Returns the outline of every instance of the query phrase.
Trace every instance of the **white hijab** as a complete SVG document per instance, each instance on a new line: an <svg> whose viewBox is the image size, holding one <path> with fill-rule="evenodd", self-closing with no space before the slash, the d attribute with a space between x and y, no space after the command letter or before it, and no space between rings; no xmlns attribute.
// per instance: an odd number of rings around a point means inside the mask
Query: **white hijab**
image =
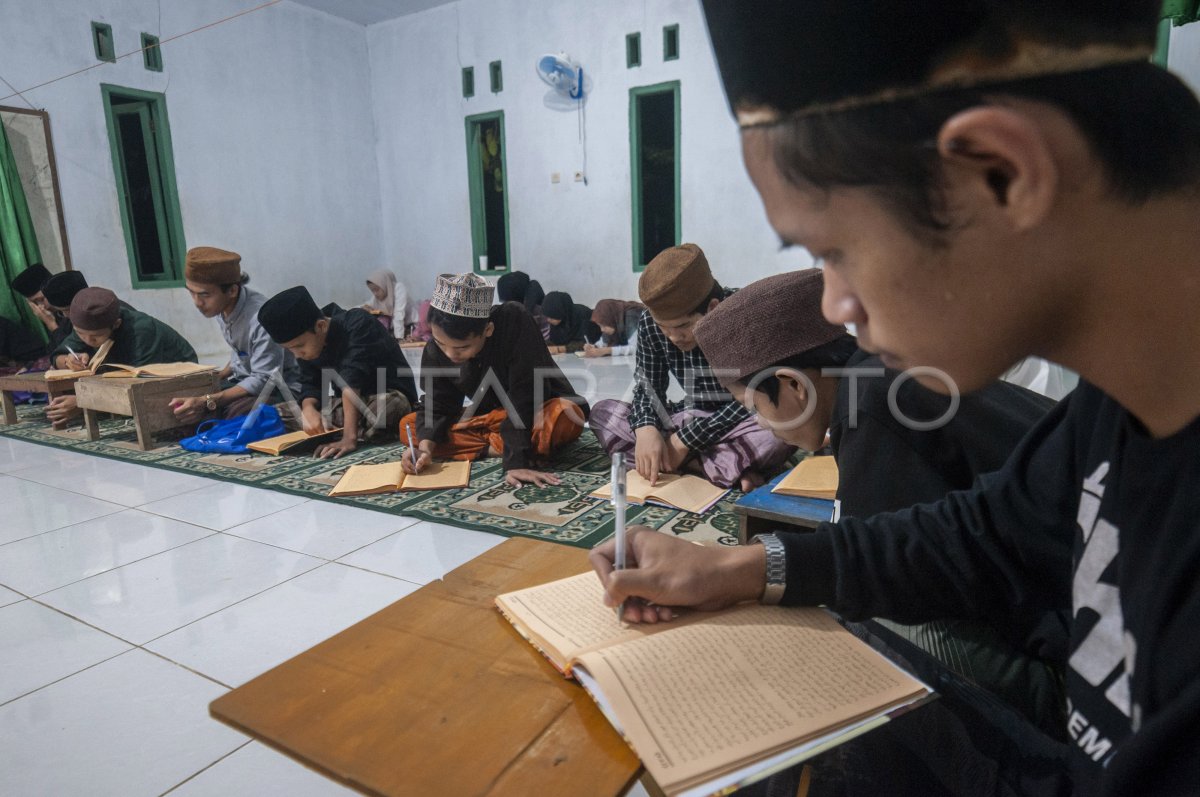
<svg viewBox="0 0 1200 797"><path fill-rule="evenodd" d="M366 305L369 308L389 316L395 316L397 277L391 270L381 269L369 274L367 281L386 291L383 299L377 299L372 292Z"/></svg>

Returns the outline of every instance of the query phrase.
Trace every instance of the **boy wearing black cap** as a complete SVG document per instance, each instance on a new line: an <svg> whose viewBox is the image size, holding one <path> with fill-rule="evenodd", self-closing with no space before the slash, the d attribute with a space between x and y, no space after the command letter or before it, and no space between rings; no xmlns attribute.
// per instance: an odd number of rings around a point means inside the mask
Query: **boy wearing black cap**
<svg viewBox="0 0 1200 797"><path fill-rule="evenodd" d="M52 352L51 359L54 368L86 371L90 359L101 345L111 339L114 343L105 359L115 363L138 366L154 363L197 362L197 356L193 348L177 331L154 317L122 305L113 292L107 288L89 287L78 291L72 299L68 315L73 327L71 334ZM47 417L58 426L76 414L75 396L63 395L52 400L47 410Z"/></svg>
<svg viewBox="0 0 1200 797"><path fill-rule="evenodd" d="M613 399L598 401L589 424L607 453L633 452L638 473L653 484L661 473L693 469L715 484L749 491L765 482L764 475L783 464L794 449L757 426L747 412L720 384L693 335L694 325L733 292L723 289L713 277L703 251L695 244L688 243L662 251L648 264L639 281L639 295L646 308L637 331L635 385L632 404ZM684 401L667 404L666 395L672 374L686 393Z"/></svg>
<svg viewBox="0 0 1200 797"><path fill-rule="evenodd" d="M319 309L306 288L297 285L268 299L258 312L258 321L272 339L297 358L300 374L300 417L286 407L280 407L288 424L311 434L340 427L344 429L341 440L319 446L313 454L322 459L337 458L356 449L360 441L381 439L396 428L401 417L410 411L417 398L415 384L398 341L365 310L358 308L337 312L328 317Z"/></svg>
<svg viewBox="0 0 1200 797"><path fill-rule="evenodd" d="M538 463L548 461L556 450L579 437L588 413L588 404L574 390L553 360L532 316L515 301L492 306L493 288L474 274L447 274L438 276L428 318L434 338L424 349L421 368L426 392L426 410L406 416L401 427L414 433L419 453L416 463L406 456L402 465L409 473L422 468L435 457L469 461L488 456L502 456L507 485L559 485L557 475L537 469Z"/></svg>
<svg viewBox="0 0 1200 797"><path fill-rule="evenodd" d="M41 263L33 263L10 281L10 287L25 298L30 309L45 326L47 331L52 337L52 344L57 345L65 334L54 340L54 336L60 325L60 320L52 311L43 293L44 287L53 274Z"/></svg>
<svg viewBox="0 0 1200 797"><path fill-rule="evenodd" d="M1150 63L1161 2L1146 0L1093 4L1031 0L955 5L919 2L789 3L705 0L709 31L730 102L741 124L744 159L775 230L827 262L823 306L827 319L856 325L861 344L892 368L926 364L942 369L966 392L987 383L1024 355L1040 355L1080 373L1080 386L1028 435L1001 471L942 501L736 549L702 549L636 529L630 537L637 568L612 572L610 545L592 557L612 602L636 595L662 605L720 604L747 599L826 605L849 617L887 616L910 622L942 616L1002 616L1017 624L1063 608L1072 617L1066 675L1069 708L1066 728L1076 794L1189 794L1200 780L1200 650L1194 642L1200 618L1200 346L1200 279L1200 103L1178 79ZM626 619L662 619L638 605Z"/></svg>

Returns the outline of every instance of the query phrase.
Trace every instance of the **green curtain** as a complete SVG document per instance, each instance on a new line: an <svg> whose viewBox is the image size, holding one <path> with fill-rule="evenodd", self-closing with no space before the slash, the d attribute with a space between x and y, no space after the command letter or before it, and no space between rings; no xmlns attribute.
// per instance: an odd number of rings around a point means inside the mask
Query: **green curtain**
<svg viewBox="0 0 1200 797"><path fill-rule="evenodd" d="M1196 20L1198 7L1200 0L1164 0L1160 16L1164 20L1169 19L1176 27Z"/></svg>
<svg viewBox="0 0 1200 797"><path fill-rule="evenodd" d="M13 155L4 126L0 123L0 314L33 330L45 340L45 327L33 314L24 298L11 289L10 281L31 263L40 262L40 252L28 207Z"/></svg>

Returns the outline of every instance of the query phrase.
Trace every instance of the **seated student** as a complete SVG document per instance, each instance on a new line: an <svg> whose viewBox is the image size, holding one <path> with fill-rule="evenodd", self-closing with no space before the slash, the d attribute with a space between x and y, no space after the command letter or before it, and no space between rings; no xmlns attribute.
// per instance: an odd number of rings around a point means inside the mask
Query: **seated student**
<svg viewBox="0 0 1200 797"><path fill-rule="evenodd" d="M533 317L544 339L548 341L551 328L542 311L542 304L546 296L545 292L537 281L530 278L528 274L520 271L515 271L498 277L496 288L497 302L502 303L513 301L521 303Z"/></svg>
<svg viewBox="0 0 1200 797"><path fill-rule="evenodd" d="M542 306L542 311L551 327L548 342L551 353L559 353L581 351L585 345L597 342L602 334L598 326L591 320L592 310L585 305L574 303L569 293L555 291L547 294Z"/></svg>
<svg viewBox="0 0 1200 797"><path fill-rule="evenodd" d="M502 456L506 484L559 485L559 477L538 469L557 449L579 437L588 413L588 403L576 393L553 360L530 314L514 301L492 306L493 289L481 278L471 274L438 276L429 317L433 339L424 349L421 368L425 394L425 410L405 417L401 426L413 432L419 451L417 469L435 457L469 461L488 456ZM412 459L405 457L403 466L412 473Z"/></svg>
<svg viewBox="0 0 1200 797"><path fill-rule="evenodd" d="M300 416L290 404L279 408L288 427L314 433L342 427L344 436L338 441L318 446L313 455L323 459L337 458L356 449L360 441L380 441L395 430L399 421L417 401L416 386L404 355L394 337L363 309L339 310L326 317L303 285L280 292L265 302L258 312L258 321L270 336L298 359L300 372ZM331 401L326 385L331 385L335 394Z"/></svg>
<svg viewBox="0 0 1200 797"><path fill-rule="evenodd" d="M32 312L44 325L50 337L51 347L57 347L68 334L70 330L61 331L61 319L52 310L44 295L43 288L53 274L41 263L33 263L10 281L10 288L23 296Z"/></svg>
<svg viewBox="0 0 1200 797"><path fill-rule="evenodd" d="M188 250L185 259L185 285L198 311L207 318L217 319L217 326L232 352L230 360L220 371L220 389L211 395L173 398L170 405L180 423L196 423L207 417L233 418L248 414L259 402L277 403L285 399L279 392L280 381L294 394L299 394L299 370L294 356L274 341L258 321L258 311L266 301L265 295L246 287L250 277L242 272L240 254L212 247L198 247Z"/></svg>
<svg viewBox="0 0 1200 797"><path fill-rule="evenodd" d="M57 322L57 329L52 333L51 348L56 348L71 333L73 328L68 313L75 295L88 286L87 280L79 270L70 270L53 274L45 283L42 293L51 313ZM127 309L136 309L123 300L119 300L119 307Z"/></svg>
<svg viewBox="0 0 1200 797"><path fill-rule="evenodd" d="M34 370L44 370L46 362L47 346L28 328L0 315L0 375L8 375Z"/></svg>
<svg viewBox="0 0 1200 797"><path fill-rule="evenodd" d="M421 301L418 306L418 310L416 316L416 321L409 336L406 338L406 342L413 341L428 342L432 339L432 335L428 320L428 316L431 305L431 301L427 299Z"/></svg>
<svg viewBox="0 0 1200 797"><path fill-rule="evenodd" d="M583 356L590 357L621 356L634 354L636 350L637 331L638 325L645 310L645 306L638 302L612 299L605 299L598 302L592 313L591 321L598 326L602 336L595 344L589 343L583 347Z"/></svg>
<svg viewBox="0 0 1200 797"><path fill-rule="evenodd" d="M411 327L417 323L417 308L410 303L406 286L399 280L393 270L379 269L371 274L367 279L366 283L372 297L363 305L363 309L376 316L393 334L399 341L407 337Z"/></svg>
<svg viewBox="0 0 1200 797"><path fill-rule="evenodd" d="M696 325L695 337L725 386L777 436L809 452L823 448L827 430L839 471L838 499L842 516L866 517L940 499L953 490L970 488L977 476L1000 469L1023 437L1056 402L1008 382L996 381L976 392L955 399L930 391L902 372L885 369L879 357L863 352L844 327L826 322L820 309L824 280L821 270L810 269L768 277L749 285L714 309ZM884 626L964 676L1008 701L1041 728L1059 728L1065 720L1058 669L1016 651L988 622L941 619L911 627L880 621Z"/></svg>
<svg viewBox="0 0 1200 797"><path fill-rule="evenodd" d="M107 362L136 366L154 363L197 362L198 358L193 348L176 330L148 314L123 306L111 289L90 286L79 291L72 300L68 314L73 328L71 333L51 354L52 367L60 369L86 370L91 357L101 345L111 339L113 344L106 358ZM57 396L50 402L46 415L57 427L78 413L74 395Z"/></svg>
<svg viewBox="0 0 1200 797"><path fill-rule="evenodd" d="M639 296L648 309L638 326L633 403L605 399L596 404L589 424L607 453L633 451L638 473L655 484L660 473L696 470L716 485L751 490L765 482L764 474L782 465L795 449L756 425L750 414L721 387L693 335L694 325L733 292L723 289L713 277L703 251L690 243L664 250L648 264L639 281ZM672 373L687 394L682 402L667 404L666 394Z"/></svg>

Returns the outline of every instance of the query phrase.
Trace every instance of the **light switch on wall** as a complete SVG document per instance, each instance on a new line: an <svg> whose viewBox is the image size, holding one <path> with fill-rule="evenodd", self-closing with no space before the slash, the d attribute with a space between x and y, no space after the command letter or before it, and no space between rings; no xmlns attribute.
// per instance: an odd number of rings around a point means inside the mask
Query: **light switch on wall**
<svg viewBox="0 0 1200 797"><path fill-rule="evenodd" d="M560 182L561 178L561 174L558 172L552 172L550 176L551 183L556 184Z"/></svg>
<svg viewBox="0 0 1200 797"><path fill-rule="evenodd" d="M574 171L574 182L582 182L584 178L583 171Z"/></svg>

